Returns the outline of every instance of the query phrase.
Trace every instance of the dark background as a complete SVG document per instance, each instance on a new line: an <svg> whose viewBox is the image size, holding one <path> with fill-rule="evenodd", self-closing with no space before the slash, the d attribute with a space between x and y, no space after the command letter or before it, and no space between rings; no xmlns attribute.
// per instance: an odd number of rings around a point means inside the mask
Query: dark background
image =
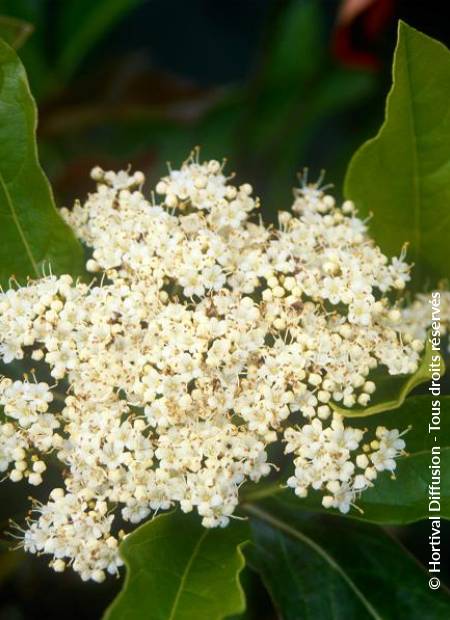
<svg viewBox="0 0 450 620"><path fill-rule="evenodd" d="M360 0L347 1L321 0L129 0L130 8L109 21L104 0L0 0L0 15L21 18L34 25L34 32L19 50L40 110L39 141L41 161L52 183L59 206L69 205L92 188L88 171L95 165L115 169L131 165L146 172L148 190L164 171L167 159L178 166L194 146L201 145L201 157L228 158L228 171L238 170L238 181L250 181L261 198L265 218L272 220L278 210L288 208L297 172L308 165L310 178L315 179L323 168L339 196L346 167L354 150L376 131L382 121L385 97L390 85L390 73L398 18L448 44L450 25L443 12L442 3L430 1ZM0 552L0 620L71 618L97 619L121 585L112 577L104 584L82 584L70 571L58 576L47 568L45 559ZM0 488L0 524L5 529L9 515L23 523L29 489L6 482ZM275 618L269 602L256 578L248 572L243 577L250 593L247 619L262 620ZM396 532L420 559L427 560L427 526L419 523ZM3 535L2 550L10 544ZM47 489L39 489L38 495L46 496Z"/></svg>

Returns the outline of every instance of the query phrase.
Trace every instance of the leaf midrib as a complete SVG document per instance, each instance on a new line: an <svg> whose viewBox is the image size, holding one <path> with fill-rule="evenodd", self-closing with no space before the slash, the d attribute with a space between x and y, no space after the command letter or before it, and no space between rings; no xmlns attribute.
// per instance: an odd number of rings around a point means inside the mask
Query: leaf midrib
<svg viewBox="0 0 450 620"><path fill-rule="evenodd" d="M403 39L405 51L405 72L408 95L407 97L409 114L407 115L410 123L410 131L412 146L412 157L413 173L412 177L413 193L413 208L414 222L415 252L416 257L415 266L415 272L417 276L420 264L418 260L422 253L421 248L421 195L422 193L420 181L420 163L418 155L414 106L414 94L412 88L411 72L409 60L410 54L408 46L408 35L404 35Z"/></svg>
<svg viewBox="0 0 450 620"><path fill-rule="evenodd" d="M347 584L355 595L365 607L370 615L376 620L383 620L383 619L350 577L334 559L331 555L318 544L300 531L262 509L256 506L247 504L245 507L246 512L251 515L264 521L273 527L285 533L291 537L299 540L308 546L335 570L339 575Z"/></svg>
<svg viewBox="0 0 450 620"><path fill-rule="evenodd" d="M194 560L197 555L204 540L208 533L208 530L205 529L202 533L194 547L190 558L189 559L181 576L180 582L171 608L170 613L168 620L174 620L176 611L185 585Z"/></svg>
<svg viewBox="0 0 450 620"><path fill-rule="evenodd" d="M4 192L8 206L12 216L13 220L18 232L35 275L39 278L39 271L37 265L35 261L30 247L26 238L26 236L21 224L9 191L6 183L4 179L2 174L0 172L0 184Z"/></svg>

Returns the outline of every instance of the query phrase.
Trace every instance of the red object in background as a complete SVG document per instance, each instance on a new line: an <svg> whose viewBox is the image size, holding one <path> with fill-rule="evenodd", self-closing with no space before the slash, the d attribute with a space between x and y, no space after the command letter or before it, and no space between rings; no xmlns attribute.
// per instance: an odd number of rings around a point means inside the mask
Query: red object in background
<svg viewBox="0 0 450 620"><path fill-rule="evenodd" d="M395 0L343 0L338 12L332 43L333 55L343 64L350 67L377 70L381 64L375 52L377 40L393 16Z"/></svg>

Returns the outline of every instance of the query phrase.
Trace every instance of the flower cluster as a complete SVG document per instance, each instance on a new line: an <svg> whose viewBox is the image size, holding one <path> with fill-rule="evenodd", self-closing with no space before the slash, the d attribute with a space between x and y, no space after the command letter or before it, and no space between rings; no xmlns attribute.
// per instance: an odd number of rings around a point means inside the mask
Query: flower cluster
<svg viewBox="0 0 450 620"><path fill-rule="evenodd" d="M329 494L323 496L322 503L325 508L337 508L343 513L348 513L356 495L369 487L380 471L388 471L393 472L396 466L395 458L403 453L406 444L398 430L388 430L384 427L377 427L376 438L369 444L364 444L361 450L352 461L352 452L357 451L364 434L362 430L344 426L341 416L334 414L330 425L324 428L320 418L314 418L310 424L306 424L298 430L289 427L284 435L287 441L286 452L295 454L295 475L289 478L287 483L299 497L307 497L309 487L316 489L325 489Z"/></svg>
<svg viewBox="0 0 450 620"><path fill-rule="evenodd" d="M366 407L376 389L370 372L381 365L392 375L415 372L423 346L425 326L405 317L400 294L410 276L403 256L388 260L369 237L351 201L340 206L316 184L297 189L292 211L279 214L279 228L267 228L253 214L258 207L249 184L234 186L217 161L199 163L194 155L178 170L172 170L155 186L160 202L146 200L142 192L143 173L92 171L98 189L85 202L62 214L91 252L86 269L96 275L89 285L65 275L44 277L23 287L14 286L0 295L0 356L5 364L29 358L39 369L16 381L4 376L0 382L0 400L7 421L0 425L0 469L14 482L24 478L38 486L46 469L45 460L49 453L62 464L61 487L53 490L46 504L35 502L22 540L26 551L51 554L54 569L61 572L68 562L85 579L101 580L121 564L117 549L121 522L138 523L154 512L177 505L186 512L196 509L205 527L225 526L237 507L240 486L247 480L258 481L270 472L266 447L280 439L294 456L295 474L287 483L303 498L311 487L323 492L323 505L346 512L363 490L372 485L379 471L393 471L404 444L398 431L378 427L375 438L362 445L364 431L347 427L332 407Z"/></svg>

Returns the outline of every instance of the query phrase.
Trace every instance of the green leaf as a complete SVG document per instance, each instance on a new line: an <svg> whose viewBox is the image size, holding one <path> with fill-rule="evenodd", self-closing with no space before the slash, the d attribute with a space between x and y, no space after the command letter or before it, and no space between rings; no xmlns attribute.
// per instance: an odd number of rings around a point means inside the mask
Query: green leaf
<svg viewBox="0 0 450 620"><path fill-rule="evenodd" d="M32 24L15 18L3 15L0 15L0 39L2 39L12 47L15 49L19 49L25 42L32 32L33 28Z"/></svg>
<svg viewBox="0 0 450 620"><path fill-rule="evenodd" d="M445 620L450 617L450 599L448 591L442 586L440 591L432 592L428 586L428 577L423 569L396 540L378 527L360 523L351 523L332 517L327 518L302 514L288 507L283 507L267 502L264 508L253 506L248 509L251 519L254 544L249 546L246 553L252 566L259 572L283 620L298 620L305 618L344 620L351 618L385 620L404 618L411 620L430 618L434 620Z"/></svg>
<svg viewBox="0 0 450 620"><path fill-rule="evenodd" d="M48 57L48 20L46 3L33 0L1 0L2 13L10 18L32 25L33 31L20 48L20 57L28 73L29 79L34 97L38 100L54 88L55 84ZM9 45L11 40L5 39Z"/></svg>
<svg viewBox="0 0 450 620"><path fill-rule="evenodd" d="M264 81L271 86L295 88L312 78L319 69L323 61L324 52L323 17L320 4L314 0L304 0L300 2L293 2L281 14L276 28L264 71Z"/></svg>
<svg viewBox="0 0 450 620"><path fill-rule="evenodd" d="M400 409L368 419L356 419L351 421L350 426L364 428L369 427L369 432L379 426L404 430L411 426L410 430L405 436L407 456L398 457L394 480L388 472L383 472L378 475L373 487L363 492L356 504L363 512L353 509L344 517L373 523L396 525L408 524L428 517L428 486L432 480L429 466L431 462L431 450L436 446L440 446L441 472L441 491L440 516L445 519L450 519L450 396L441 397L441 423L439 432L429 432L428 426L431 421L431 398L427 396L418 396L407 400ZM291 489L284 490L278 483L265 488L262 486L243 496L245 504L262 502L268 496L281 507L287 506L298 511L310 510L341 515L338 511L323 508L321 502L322 493L311 491L306 499L297 498Z"/></svg>
<svg viewBox="0 0 450 620"><path fill-rule="evenodd" d="M416 286L432 285L442 278L448 278L450 274L447 252L450 241L450 162L449 152L450 134L450 112L448 104L450 96L450 52L441 44L400 21L398 40L393 67L393 85L387 99L385 120L377 136L365 143L353 156L346 175L344 190L346 197L354 201L363 216L374 213L370 231L386 254L398 255L404 242L409 241L408 257L415 263L414 282Z"/></svg>
<svg viewBox="0 0 450 620"><path fill-rule="evenodd" d="M363 493L358 504L365 512L361 515L352 515L374 522L394 524L410 523L429 516L428 507L428 486L431 482L430 466L433 448L440 447L441 477L440 483L441 491L440 516L450 520L450 396L440 397L440 430L429 432L432 410L432 396L418 396L407 400L401 408L395 411L385 413L373 419L373 425L403 430L411 426L410 430L405 436L407 455L397 459L396 480L392 480L387 472L380 474L374 486ZM360 419L355 425L352 419L352 425L362 427L367 426L368 421Z"/></svg>
<svg viewBox="0 0 450 620"><path fill-rule="evenodd" d="M404 402L409 393L417 386L430 381L430 373L429 368L433 355L431 343L427 340L425 351L417 371L411 375L401 375L393 376L388 374L384 366L378 367L370 377L376 384L377 388L370 405L366 407L356 407L348 408L340 406L333 402L331 404L332 409L336 412L346 417L352 418L365 417L399 408ZM444 372L444 362L441 357L441 376Z"/></svg>
<svg viewBox="0 0 450 620"><path fill-rule="evenodd" d="M249 536L247 524L234 522L224 529L207 529L202 527L198 515L185 515L179 512L171 512L157 517L139 528L125 539L121 546L121 553L127 567L127 574L123 589L104 615L106 620L185 620L220 620L227 616L241 612L245 609L245 599L238 577L245 564L241 546Z"/></svg>
<svg viewBox="0 0 450 620"><path fill-rule="evenodd" d="M56 211L50 186L38 162L36 139L36 107L29 89L24 69L14 50L0 39L0 282L5 283L12 274L22 281L28 276L41 278L43 267L47 272L50 263L53 273L69 273L75 275L82 273L83 260L81 247L69 227L65 224Z"/></svg>
<svg viewBox="0 0 450 620"><path fill-rule="evenodd" d="M140 0L95 0L78 0L74 2L64 2L61 7L61 23L59 35L62 50L58 62L58 71L65 79L70 78L82 60L104 34L126 13L139 4Z"/></svg>
<svg viewBox="0 0 450 620"><path fill-rule="evenodd" d="M322 5L315 0L289 3L287 9L280 11L259 78L248 93L250 108L241 131L245 129L247 148L251 155L264 153L272 154L271 161L272 176L280 188L283 182L288 196L291 191L290 187L306 144L311 140L311 133L320 121L368 95L373 85L373 77L364 72L344 70L332 64L326 51L325 17ZM283 175L280 182L280 171L272 172L275 167L280 168L279 161L283 161Z"/></svg>

